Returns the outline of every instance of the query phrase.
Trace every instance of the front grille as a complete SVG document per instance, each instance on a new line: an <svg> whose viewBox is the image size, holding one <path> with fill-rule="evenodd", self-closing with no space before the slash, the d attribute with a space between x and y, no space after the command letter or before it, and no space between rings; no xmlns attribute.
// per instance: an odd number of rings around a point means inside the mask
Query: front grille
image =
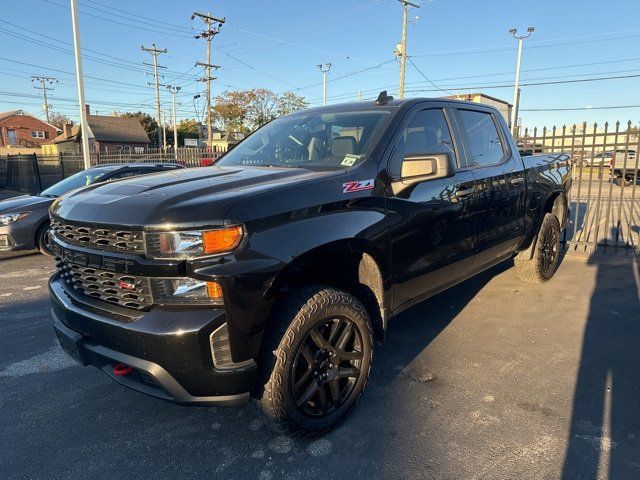
<svg viewBox="0 0 640 480"><path fill-rule="evenodd" d="M141 310L151 307L153 303L149 278L107 271L75 264L56 257L57 265L62 279L72 288L88 296L125 307Z"/></svg>
<svg viewBox="0 0 640 480"><path fill-rule="evenodd" d="M77 225L68 223L63 220L56 217L52 216L51 221L51 231L54 236L69 244L109 251L137 253L144 253L145 249L144 235L142 231L136 231L113 228L95 227L84 225Z"/></svg>

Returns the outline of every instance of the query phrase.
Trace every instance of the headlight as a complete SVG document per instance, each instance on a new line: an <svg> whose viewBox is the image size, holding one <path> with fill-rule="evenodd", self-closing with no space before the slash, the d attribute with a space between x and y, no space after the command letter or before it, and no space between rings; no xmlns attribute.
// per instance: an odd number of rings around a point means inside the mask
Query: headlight
<svg viewBox="0 0 640 480"><path fill-rule="evenodd" d="M153 297L155 303L170 304L194 304L198 305L215 304L221 304L223 300L222 287L218 282L212 281L203 281L190 278L174 278L170 279L152 279L152 285Z"/></svg>
<svg viewBox="0 0 640 480"><path fill-rule="evenodd" d="M191 258L229 252L236 248L241 243L243 236L243 226L232 226L217 229L202 231L151 232L146 234L148 255L155 258Z"/></svg>
<svg viewBox="0 0 640 480"><path fill-rule="evenodd" d="M32 212L19 212L21 213L16 213L4 214L0 215L0 225L7 225L18 221L29 215Z"/></svg>

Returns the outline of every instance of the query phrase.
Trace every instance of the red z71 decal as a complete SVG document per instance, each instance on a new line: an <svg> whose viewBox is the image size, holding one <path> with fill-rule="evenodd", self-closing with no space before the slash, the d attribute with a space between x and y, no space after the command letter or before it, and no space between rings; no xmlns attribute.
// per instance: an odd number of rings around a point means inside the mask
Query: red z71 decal
<svg viewBox="0 0 640 480"><path fill-rule="evenodd" d="M352 181L343 183L343 193L350 193L374 189L374 179L367 179L369 180Z"/></svg>

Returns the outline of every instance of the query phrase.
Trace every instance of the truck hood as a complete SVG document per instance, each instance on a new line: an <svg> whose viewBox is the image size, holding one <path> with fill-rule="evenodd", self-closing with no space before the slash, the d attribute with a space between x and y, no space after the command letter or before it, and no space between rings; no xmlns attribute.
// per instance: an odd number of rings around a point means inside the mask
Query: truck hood
<svg viewBox="0 0 640 480"><path fill-rule="evenodd" d="M67 194L52 206L52 212L66 220L99 224L108 224L144 228L184 228L214 226L222 224L228 211L234 204L251 196L295 184L329 176L340 175L341 171L312 171L300 168L232 167L206 167L180 170L143 176L109 183L96 184Z"/></svg>
<svg viewBox="0 0 640 480"><path fill-rule="evenodd" d="M24 195L23 196L19 196L0 201L0 214L16 213L29 210L36 207L45 206L53 202L53 198L25 195Z"/></svg>

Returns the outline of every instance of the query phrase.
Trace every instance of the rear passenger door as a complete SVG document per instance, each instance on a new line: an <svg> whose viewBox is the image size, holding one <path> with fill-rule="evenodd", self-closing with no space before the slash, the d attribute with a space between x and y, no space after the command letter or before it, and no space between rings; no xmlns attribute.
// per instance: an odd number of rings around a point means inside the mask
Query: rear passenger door
<svg viewBox="0 0 640 480"><path fill-rule="evenodd" d="M473 268L488 264L514 251L525 232L526 198L526 182L525 169L512 140L506 136L507 128L503 119L492 109L477 107L469 108L459 107L454 110L464 144L466 167L474 176L474 205L477 218L476 245L478 252Z"/></svg>

